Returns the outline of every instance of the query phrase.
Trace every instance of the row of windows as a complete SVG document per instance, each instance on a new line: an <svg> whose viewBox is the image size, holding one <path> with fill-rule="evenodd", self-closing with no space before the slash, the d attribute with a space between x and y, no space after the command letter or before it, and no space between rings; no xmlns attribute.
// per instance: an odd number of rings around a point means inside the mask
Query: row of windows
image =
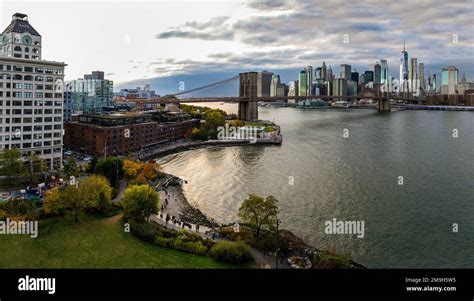
<svg viewBox="0 0 474 301"><path fill-rule="evenodd" d="M44 76L39 76L25 75L23 76L19 74L13 74L4 73L0 73L0 80L11 80L11 79L19 81L23 80L26 81L40 81L53 82L56 80L52 77L50 76L42 77ZM57 76L56 81L57 83L58 81L62 82L62 78Z"/></svg>
<svg viewBox="0 0 474 301"><path fill-rule="evenodd" d="M33 106L31 105L38 106L54 106L62 106L62 101L57 101L59 100L53 101L49 101L37 100L31 101L33 100L12 100L14 101L6 100L7 101L0 100L0 106L6 105L7 106Z"/></svg>
<svg viewBox="0 0 474 301"><path fill-rule="evenodd" d="M60 69L50 68L38 67L26 66L10 65L6 65L0 64L0 70L12 71L23 72L29 72L42 73L49 74L62 75L63 73L64 72Z"/></svg>
<svg viewBox="0 0 474 301"><path fill-rule="evenodd" d="M41 123L46 122L44 123L57 122L61 122L62 120L62 116L58 116L54 117L34 117L34 120L32 117L16 118L11 118L11 123ZM2 125L5 120L6 125L10 123L10 118L0 118L0 125L1 123Z"/></svg>
<svg viewBox="0 0 474 301"><path fill-rule="evenodd" d="M12 92L8 91L4 92L5 91L0 91L0 97L13 98L33 98L34 95L34 98L53 98L60 99L64 98L62 93L51 93L35 92L33 95L33 92L18 92L16 91Z"/></svg>
<svg viewBox="0 0 474 301"><path fill-rule="evenodd" d="M35 85L27 83L21 84L23 83L14 83L12 84L8 82L6 83L0 82L0 89L6 88L7 89L13 88L14 89L37 90L53 90L54 85L49 85L35 84Z"/></svg>
<svg viewBox="0 0 474 301"><path fill-rule="evenodd" d="M40 115L44 113L45 114L55 114L62 114L62 109L53 109L43 109L34 109L34 113L36 115ZM11 111L13 115L21 115L21 109L0 109L0 115L3 115L4 112L7 115L9 115ZM24 110L23 108L23 114L27 115L32 114L33 110L33 109L29 109L25 108Z"/></svg>
<svg viewBox="0 0 474 301"><path fill-rule="evenodd" d="M30 132L35 131L33 132L44 131L42 130L47 131L53 130L53 125L36 125L32 126L14 126L10 127L8 126L4 127L0 127L0 131L1 133L3 128L3 132L14 132L21 132L25 133L26 132ZM54 130L62 130L62 124L57 124L55 125L54 126Z"/></svg>

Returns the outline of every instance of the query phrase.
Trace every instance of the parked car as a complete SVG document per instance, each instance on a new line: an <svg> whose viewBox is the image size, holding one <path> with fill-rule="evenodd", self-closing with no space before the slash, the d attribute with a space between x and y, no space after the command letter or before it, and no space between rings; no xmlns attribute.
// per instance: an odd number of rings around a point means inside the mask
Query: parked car
<svg viewBox="0 0 474 301"><path fill-rule="evenodd" d="M85 161L90 161L91 159L91 157L86 157L82 159Z"/></svg>

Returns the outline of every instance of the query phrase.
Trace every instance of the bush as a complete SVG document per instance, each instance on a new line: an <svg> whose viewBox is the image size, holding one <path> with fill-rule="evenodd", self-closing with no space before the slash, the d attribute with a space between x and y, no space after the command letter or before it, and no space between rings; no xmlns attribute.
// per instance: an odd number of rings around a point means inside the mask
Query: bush
<svg viewBox="0 0 474 301"><path fill-rule="evenodd" d="M253 258L251 254L250 249L245 243L241 242L218 241L209 251L209 255L214 259L218 261L235 264L241 264L249 262L253 260Z"/></svg>
<svg viewBox="0 0 474 301"><path fill-rule="evenodd" d="M140 223L134 222L130 220L129 222L130 226L131 233L135 235L139 238L145 241L152 242L154 241L155 236L157 232L156 227L152 224L146 222Z"/></svg>
<svg viewBox="0 0 474 301"><path fill-rule="evenodd" d="M206 254L208 250L207 249L200 241L196 242L187 242L183 241L180 239L175 239L173 243L173 247L174 249L183 251L191 253L198 255L206 255Z"/></svg>

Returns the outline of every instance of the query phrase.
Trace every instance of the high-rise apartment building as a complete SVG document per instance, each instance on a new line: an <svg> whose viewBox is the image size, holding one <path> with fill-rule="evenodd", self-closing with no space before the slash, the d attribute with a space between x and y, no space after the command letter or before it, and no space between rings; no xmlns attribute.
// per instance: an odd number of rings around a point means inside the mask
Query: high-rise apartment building
<svg viewBox="0 0 474 301"><path fill-rule="evenodd" d="M270 88L270 96L277 96L277 89L280 84L280 77L281 76L273 74L275 75L272 75L271 83Z"/></svg>
<svg viewBox="0 0 474 301"><path fill-rule="evenodd" d="M351 78L351 65L345 64L341 64L340 67L340 78L347 79L345 80L350 80Z"/></svg>
<svg viewBox="0 0 474 301"><path fill-rule="evenodd" d="M377 62L374 67L374 81L373 79L374 84L380 84L381 82L381 65Z"/></svg>
<svg viewBox="0 0 474 301"><path fill-rule="evenodd" d="M63 89L64 69L66 64L58 62L42 60L41 56L42 50L42 36L30 25L27 14L15 13L10 24L1 34L0 59L0 150L18 148L24 159L34 154L44 159L50 169L62 167L63 130Z"/></svg>
<svg viewBox="0 0 474 301"><path fill-rule="evenodd" d="M307 90L306 95L311 96L309 95L313 95L312 91L313 81L313 68L312 66L308 66L306 69L307 81Z"/></svg>
<svg viewBox="0 0 474 301"><path fill-rule="evenodd" d="M257 96L259 97L266 96L270 96L270 87L273 74L274 73L266 71L262 71L257 73Z"/></svg>
<svg viewBox="0 0 474 301"><path fill-rule="evenodd" d="M424 63L419 63L418 68L418 69L419 87L423 90L427 89L426 88L426 85L424 73Z"/></svg>
<svg viewBox="0 0 474 301"><path fill-rule="evenodd" d="M327 68L324 60L323 62L321 72L321 77L323 80L327 80Z"/></svg>
<svg viewBox="0 0 474 301"><path fill-rule="evenodd" d="M105 79L103 71L94 71L90 74L86 74L83 79L72 80L67 83L66 88L67 92L72 92L71 98L73 110L74 112L91 113L101 113L103 109L112 105L113 95L113 81Z"/></svg>
<svg viewBox="0 0 474 301"><path fill-rule="evenodd" d="M383 84L387 84L388 82L389 77L388 70L388 65L387 60L383 59L385 60L381 60L381 83Z"/></svg>
<svg viewBox="0 0 474 301"><path fill-rule="evenodd" d="M441 84L441 94L456 94L457 87L458 81L458 69L454 66L450 66L442 69Z"/></svg>
<svg viewBox="0 0 474 301"><path fill-rule="evenodd" d="M418 67L417 58L412 58L410 59L409 72L409 90L410 92L414 92L418 90Z"/></svg>
<svg viewBox="0 0 474 301"><path fill-rule="evenodd" d="M298 84L299 84L298 89L299 96L308 96L307 92L308 90L307 81L308 83L307 71L305 70L301 70L299 75Z"/></svg>

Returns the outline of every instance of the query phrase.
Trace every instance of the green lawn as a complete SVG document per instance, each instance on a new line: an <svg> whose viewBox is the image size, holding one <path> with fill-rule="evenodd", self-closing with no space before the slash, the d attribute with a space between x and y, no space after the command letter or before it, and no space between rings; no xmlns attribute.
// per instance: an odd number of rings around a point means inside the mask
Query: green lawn
<svg viewBox="0 0 474 301"><path fill-rule="evenodd" d="M108 219L84 218L80 224L75 225L59 220L40 221L40 230L39 235L36 239L32 239L28 236L22 235L0 235L0 268L233 268L237 266L217 262L205 256L200 256L161 247L141 241L129 233L125 233L116 216Z"/></svg>

